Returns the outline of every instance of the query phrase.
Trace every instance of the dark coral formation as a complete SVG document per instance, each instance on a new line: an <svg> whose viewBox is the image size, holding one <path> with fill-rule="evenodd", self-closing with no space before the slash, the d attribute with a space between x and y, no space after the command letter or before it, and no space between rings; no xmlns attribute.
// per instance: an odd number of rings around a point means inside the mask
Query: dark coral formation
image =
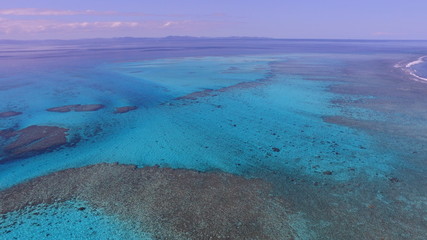
<svg viewBox="0 0 427 240"><path fill-rule="evenodd" d="M216 96L219 94L217 93L232 91L232 90L253 88L264 85L266 82L270 81L270 77L268 78L250 82L244 82L238 83L234 85L213 90L214 89L207 89L200 91L194 92L187 95L176 98L176 100L196 100L200 98L211 96Z"/></svg>
<svg viewBox="0 0 427 240"><path fill-rule="evenodd" d="M69 112L73 110L74 110L75 107L79 105L67 105L65 106L55 107L47 109L47 111L54 112L61 112L61 113L65 112Z"/></svg>
<svg viewBox="0 0 427 240"><path fill-rule="evenodd" d="M210 96L213 96L214 90L210 89L206 89L206 90L194 92L187 95L176 98L176 100L185 100L183 99L195 100L199 98Z"/></svg>
<svg viewBox="0 0 427 240"><path fill-rule="evenodd" d="M79 112L88 111L96 111L105 107L104 105L100 104L89 104L85 105L78 104L74 105L68 105L57 107L55 107L47 109L47 111L54 112L58 112L63 113L73 111Z"/></svg>
<svg viewBox="0 0 427 240"><path fill-rule="evenodd" d="M15 116L23 114L21 113L23 112L8 111L6 112L0 112L0 118L6 118Z"/></svg>
<svg viewBox="0 0 427 240"><path fill-rule="evenodd" d="M138 108L135 106L124 106L122 107L118 107L116 108L114 113L118 114L125 113L129 112L130 111L136 110Z"/></svg>
<svg viewBox="0 0 427 240"><path fill-rule="evenodd" d="M10 128L8 129L0 130L0 137L5 138L3 139L8 139L12 137L16 136L16 131Z"/></svg>
<svg viewBox="0 0 427 240"><path fill-rule="evenodd" d="M259 86L264 85L267 80L263 80L265 81L259 81L247 82L243 82L230 86L218 89L217 91L220 92L226 92L232 90L239 89L243 89L254 88Z"/></svg>
<svg viewBox="0 0 427 240"><path fill-rule="evenodd" d="M79 105L74 108L74 111L78 112L89 111L96 111L105 107L104 105L100 104L90 104L86 105Z"/></svg>
<svg viewBox="0 0 427 240"><path fill-rule="evenodd" d="M339 125L362 130L370 132L373 134L390 134L394 136L399 135L399 137L409 137L413 139L426 139L426 135L427 129L425 126L420 129L420 126L413 124L406 124L402 122L397 121L389 122L391 121L386 121L368 120L342 116L324 116L322 118L324 122ZM366 148L362 146L361 149Z"/></svg>
<svg viewBox="0 0 427 240"><path fill-rule="evenodd" d="M139 225L144 231L152 233L156 239L293 239L294 234L288 223L288 218L284 201L269 194L271 190L270 185L260 180L252 179L251 180L225 173L204 173L188 170L183 170L153 167L137 168L132 165L104 164L99 164L85 167L60 171L52 174L34 179L0 192L0 214L22 209L28 206L53 203L76 199L86 201L93 207L102 208L105 212Z"/></svg>
<svg viewBox="0 0 427 240"><path fill-rule="evenodd" d="M6 155L6 159L14 159L27 157L39 154L44 152L51 151L67 143L67 138L66 138L68 129L58 127L54 126L41 126L33 125L26 128L16 131L10 129L1 131L0 136L4 138L9 139L13 138L13 141L8 143L3 147L3 151Z"/></svg>
<svg viewBox="0 0 427 240"><path fill-rule="evenodd" d="M324 116L322 118L324 122L329 123L345 126L354 127L352 126L357 126L363 123L362 121L358 121L358 120L342 116ZM368 126L372 124L372 122L369 123L371 124L365 124Z"/></svg>

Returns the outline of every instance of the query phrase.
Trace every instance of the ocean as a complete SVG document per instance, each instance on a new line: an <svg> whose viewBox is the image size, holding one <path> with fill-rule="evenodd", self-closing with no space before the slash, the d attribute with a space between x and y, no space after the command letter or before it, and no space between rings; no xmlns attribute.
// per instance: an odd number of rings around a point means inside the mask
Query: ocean
<svg viewBox="0 0 427 240"><path fill-rule="evenodd" d="M427 76L426 62L408 66L427 54L427 41L282 40L277 39L227 38L189 38L172 37L161 39L135 39L131 38L59 41L0 41L0 239L427 239L427 82L421 80Z"/></svg>

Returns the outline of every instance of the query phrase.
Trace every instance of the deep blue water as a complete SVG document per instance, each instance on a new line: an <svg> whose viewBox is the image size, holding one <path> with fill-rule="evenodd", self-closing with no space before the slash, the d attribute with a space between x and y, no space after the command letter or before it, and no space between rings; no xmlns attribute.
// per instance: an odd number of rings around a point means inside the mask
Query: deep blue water
<svg viewBox="0 0 427 240"><path fill-rule="evenodd" d="M424 59L424 62L421 63L414 66L414 70L415 68L417 72L417 75L423 78L427 78L427 64Z"/></svg>
<svg viewBox="0 0 427 240"><path fill-rule="evenodd" d="M67 140L78 139L75 144L9 161L7 152L3 150L0 162L0 188L5 189L33 178L61 170L104 162L166 167L230 173L249 178L259 178L273 185L275 193L290 202L294 229L298 239L338 239L332 230L360 239L427 239L427 164L427 84L413 81L401 70L393 67L396 63L412 61L427 53L427 42L332 41L220 39L190 40L165 39L161 40L133 40L57 42L0 43L0 112L15 111L23 114L0 119L0 129L22 130L32 125L69 128ZM68 212L72 203L66 203L56 214L48 215L42 220L61 226L70 218L67 229L75 228L79 235L49 227L37 228L26 222L18 228L10 227L8 222L26 218L26 214L8 213L14 216L0 223L0 239L27 239L31 236L41 240L47 231L57 238L99 239L109 236L114 239L133 238L138 234L121 225L120 221L101 212L75 223L82 216ZM92 112L50 112L45 109L72 104L103 104L105 108ZM122 114L114 114L115 108L122 106L138 106L137 110ZM90 235L86 225L97 222L97 234ZM427 76L427 65L421 64L416 68L419 75ZM5 147L10 139L2 138L0 144Z"/></svg>

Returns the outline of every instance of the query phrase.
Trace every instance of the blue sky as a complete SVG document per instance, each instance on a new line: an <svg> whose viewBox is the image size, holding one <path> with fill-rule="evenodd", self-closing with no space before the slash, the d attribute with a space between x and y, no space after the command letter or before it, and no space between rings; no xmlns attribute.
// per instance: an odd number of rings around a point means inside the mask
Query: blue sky
<svg viewBox="0 0 427 240"><path fill-rule="evenodd" d="M108 37L159 37L177 35L216 37L241 36L285 38L368 39L427 39L427 29L424 25L427 21L427 0L404 1L400 0L362 0L354 1L332 0L233 0L158 0L154 1L142 0L123 0L119 1L99 0L40 0L34 1L24 0L0 1L0 39L66 39Z"/></svg>

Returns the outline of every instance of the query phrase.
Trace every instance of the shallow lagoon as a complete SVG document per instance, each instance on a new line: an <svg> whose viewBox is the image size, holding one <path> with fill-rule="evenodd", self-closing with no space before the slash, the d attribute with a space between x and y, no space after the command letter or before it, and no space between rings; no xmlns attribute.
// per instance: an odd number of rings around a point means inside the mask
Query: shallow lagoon
<svg viewBox="0 0 427 240"><path fill-rule="evenodd" d="M427 52L426 42L378 42L247 40L191 40L189 44L168 39L154 43L147 40L133 42L123 41L123 47L113 47L108 41L96 46L77 44L53 51L28 49L33 43L2 52L1 87L0 111L18 111L21 115L0 119L0 128L16 131L33 125L56 126L68 129L67 140L73 143L23 158L9 160L4 150L0 172L2 189L57 171L101 163L133 164L139 167L158 166L162 168L185 169L218 174L228 173L248 179L259 179L271 185L271 194L284 200L287 216L283 218L295 239L424 239L426 235L426 145L427 136L426 111L427 85L413 80L402 70L394 67L396 63L413 61ZM71 104L103 104L103 109L86 112L50 112L45 109ZM17 221L16 216L2 219L2 236L21 236L30 229L26 224L10 229L10 221ZM106 220L100 223L97 232L107 232L122 225L108 225ZM137 110L115 115L115 108L122 106L137 106ZM140 226L142 238L153 234L158 239L162 235ZM120 213L106 212L105 218L124 218ZM5 146L14 140L3 136L1 144ZM42 233L52 231L41 224ZM12 212L23 218L29 214ZM68 202L63 211L71 211ZM61 232L51 232L61 239ZM76 227L76 231L86 231L81 227Z"/></svg>

